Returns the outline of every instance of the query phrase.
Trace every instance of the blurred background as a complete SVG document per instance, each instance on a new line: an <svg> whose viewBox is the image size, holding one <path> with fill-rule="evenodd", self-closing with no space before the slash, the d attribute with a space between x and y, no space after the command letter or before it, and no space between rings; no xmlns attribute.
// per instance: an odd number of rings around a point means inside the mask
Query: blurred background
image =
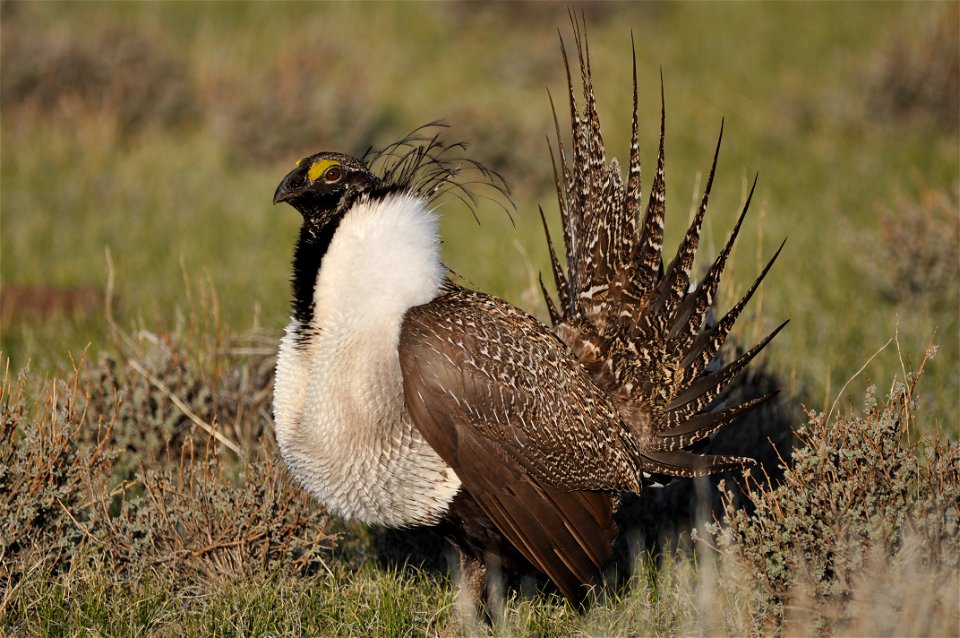
<svg viewBox="0 0 960 638"><path fill-rule="evenodd" d="M287 319L289 262L300 218L291 208L270 206L274 187L298 158L322 149L357 154L390 143L426 121L444 119L447 139L470 142L469 155L503 174L512 188L513 222L502 212L503 197L481 202L476 218L456 200L442 206L445 259L470 284L505 297L545 319L536 276L550 271L537 206L558 226L547 138L554 136L548 90L555 96L564 128L566 88L557 32L571 42L567 5L532 3L6 3L0 4L0 180L0 346L14 371L27 366L40 375L59 375L84 349L93 355L111 347L108 314L123 326L174 330L202 306L220 331L259 331L278 338ZM756 171L760 182L720 303L729 306L786 236L788 244L737 334L752 341L786 318L793 320L765 355L799 401L826 411L846 381L891 337L898 336L850 387L886 383L936 342L941 350L926 372L923 410L930 422L957 437L960 378L960 212L957 204L960 175L960 9L956 3L900 4L584 4L596 91L609 156L627 157L631 102L631 32L636 43L645 185L650 183L656 159L662 69L667 111L668 245L679 242L708 168L722 119L726 130L700 264L707 264L721 246Z"/></svg>

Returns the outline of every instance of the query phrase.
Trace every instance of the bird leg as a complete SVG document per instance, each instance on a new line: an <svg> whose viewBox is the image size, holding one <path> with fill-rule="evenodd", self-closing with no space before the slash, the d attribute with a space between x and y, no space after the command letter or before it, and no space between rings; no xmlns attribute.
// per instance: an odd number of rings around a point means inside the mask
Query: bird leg
<svg viewBox="0 0 960 638"><path fill-rule="evenodd" d="M485 615L482 611L485 595L487 580L487 570L483 560L468 554L458 548L460 570L459 579L459 587L456 597L456 605L464 631L468 635L473 635L477 633L481 620Z"/></svg>

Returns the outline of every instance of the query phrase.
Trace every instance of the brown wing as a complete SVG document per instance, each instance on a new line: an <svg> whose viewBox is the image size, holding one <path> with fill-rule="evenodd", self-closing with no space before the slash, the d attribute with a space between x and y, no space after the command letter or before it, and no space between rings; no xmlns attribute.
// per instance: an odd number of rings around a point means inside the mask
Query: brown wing
<svg viewBox="0 0 960 638"><path fill-rule="evenodd" d="M408 402L419 391L428 405L442 406L458 430L469 428L496 445L541 483L569 490L594 490L639 491L641 454L637 431L626 425L608 395L598 388L567 348L540 322L501 299L450 285L435 301L409 310L402 325L399 350Z"/></svg>
<svg viewBox="0 0 960 638"><path fill-rule="evenodd" d="M569 599L583 598L582 585L596 582L610 557L617 530L612 518L612 499L608 492L584 490L639 489L637 471L631 456L636 453L613 408L562 345L539 322L502 301L460 288L452 288L431 303L410 310L402 327L399 349L407 409L424 438L459 475L464 487L503 534L533 565L549 576Z"/></svg>

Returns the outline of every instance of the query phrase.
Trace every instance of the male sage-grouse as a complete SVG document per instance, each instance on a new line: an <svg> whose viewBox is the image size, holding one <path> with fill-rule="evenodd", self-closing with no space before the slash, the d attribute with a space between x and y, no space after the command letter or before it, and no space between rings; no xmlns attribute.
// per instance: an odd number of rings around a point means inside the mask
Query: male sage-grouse
<svg viewBox="0 0 960 638"><path fill-rule="evenodd" d="M642 223L635 61L632 136L626 183L615 160L606 162L585 46L578 34L577 46L585 106L579 114L565 51L573 132L569 155L559 137L557 185L566 254L565 269L550 245L559 304L544 289L553 329L502 299L453 284L442 261L434 204L437 194L456 186L459 166L439 138L408 138L364 160L326 151L304 158L281 182L272 201L289 203L304 217L293 260L293 316L280 346L275 385L276 434L284 460L300 483L334 515L389 527L439 525L460 552L466 587L479 594L490 558L507 571L541 571L572 601L581 601L609 562L617 530L612 516L620 494L669 477L693 477L749 465L750 459L698 454L685 449L737 419L770 395L732 406L714 406L717 396L781 328L725 367L708 366L773 261L722 320L704 321L746 210L746 205L721 253L694 287L690 274L713 177L712 167L702 201L673 260L664 268L662 249L665 210L663 112L656 174Z"/></svg>

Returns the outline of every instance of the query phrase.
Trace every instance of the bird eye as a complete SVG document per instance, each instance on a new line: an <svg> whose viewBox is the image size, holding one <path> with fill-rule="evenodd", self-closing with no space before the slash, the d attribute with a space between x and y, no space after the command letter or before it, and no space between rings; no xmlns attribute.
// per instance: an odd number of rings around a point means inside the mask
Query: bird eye
<svg viewBox="0 0 960 638"><path fill-rule="evenodd" d="M336 166L332 166L326 170L323 176L324 181L331 183L337 182L341 179L342 175L342 171L340 167Z"/></svg>

